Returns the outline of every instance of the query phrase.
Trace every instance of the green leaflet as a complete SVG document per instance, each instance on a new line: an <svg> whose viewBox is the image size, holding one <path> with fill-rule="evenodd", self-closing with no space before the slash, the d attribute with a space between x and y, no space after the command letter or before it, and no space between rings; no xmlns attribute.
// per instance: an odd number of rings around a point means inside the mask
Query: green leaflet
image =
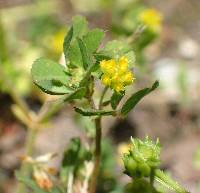
<svg viewBox="0 0 200 193"><path fill-rule="evenodd" d="M90 57L87 49L85 44L82 39L78 38L77 39L79 47L79 48L81 52L83 67L86 71L89 65L90 67L92 62L91 61L91 57Z"/></svg>
<svg viewBox="0 0 200 193"><path fill-rule="evenodd" d="M84 97L86 92L86 88L84 87L80 87L82 88L79 88L70 94L66 97L64 97L64 102L70 101L76 99L80 99Z"/></svg>
<svg viewBox="0 0 200 193"><path fill-rule="evenodd" d="M96 51L98 48L101 42L104 37L104 33L103 30L96 28L97 29L93 29L87 33L87 34L83 36L83 41L86 45L89 53L91 54L95 52L96 52Z"/></svg>
<svg viewBox="0 0 200 193"><path fill-rule="evenodd" d="M88 31L88 23L86 19L82 16L78 15L80 16L77 16L73 17L72 21L73 31L74 32L73 35L73 39L75 39L77 37L81 37L87 33Z"/></svg>
<svg viewBox="0 0 200 193"><path fill-rule="evenodd" d="M111 98L111 107L114 109L116 109L119 103L125 94L125 92L119 93L114 92Z"/></svg>
<svg viewBox="0 0 200 193"><path fill-rule="evenodd" d="M135 93L126 101L121 110L121 114L122 116L126 116L136 105L142 98L148 94L153 91L159 86L159 82L157 81L155 81L151 88L145 88L139 91L138 91Z"/></svg>
<svg viewBox="0 0 200 193"><path fill-rule="evenodd" d="M83 59L83 55L91 55L97 50L104 36L104 34L102 30L98 29L94 29L89 31L87 22L86 21L83 17L79 16L78 16L73 19L73 36L71 44L68 51L68 58L70 62L70 65L74 67L84 67L84 69L86 69L85 62ZM77 38L81 38L83 43L81 43L81 45L85 45L87 52L84 51L84 54L83 54L82 50L84 49L79 49L80 47L80 41L77 40Z"/></svg>
<svg viewBox="0 0 200 193"><path fill-rule="evenodd" d="M49 94L64 94L69 93L73 90L69 87L68 86L69 77L64 71L64 67L57 63L48 59L42 58L40 58L35 61L32 66L31 72L34 83L38 86L45 92Z"/></svg>
<svg viewBox="0 0 200 193"><path fill-rule="evenodd" d="M162 171L158 169L156 170L155 171L155 179L160 183L169 189L176 191L178 193L190 193L182 187L168 175L167 175Z"/></svg>
<svg viewBox="0 0 200 193"><path fill-rule="evenodd" d="M71 93L67 95L65 95L57 100L55 101L49 101L49 107L47 112L45 112L45 113L42 117L40 121L43 122L47 121L49 117L50 117L55 113L62 107L65 102L67 102L71 101L75 99L80 99L84 97L86 92L86 88L84 87L80 87L82 88L79 88Z"/></svg>
<svg viewBox="0 0 200 193"><path fill-rule="evenodd" d="M116 115L116 111L110 111L96 110L83 110L79 108L75 107L74 108L77 113L79 113L84 116L103 116L114 115L112 116Z"/></svg>
<svg viewBox="0 0 200 193"><path fill-rule="evenodd" d="M63 50L65 56L65 60L67 61L68 55L68 51L71 41L73 37L73 25L68 32L65 38L64 37Z"/></svg>

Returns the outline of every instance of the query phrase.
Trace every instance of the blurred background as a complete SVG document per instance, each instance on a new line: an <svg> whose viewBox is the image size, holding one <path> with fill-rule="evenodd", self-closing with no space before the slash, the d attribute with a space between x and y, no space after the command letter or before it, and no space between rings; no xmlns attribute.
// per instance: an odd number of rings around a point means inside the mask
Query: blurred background
<svg viewBox="0 0 200 193"><path fill-rule="evenodd" d="M134 70L137 77L136 88L141 88L149 85L152 80L160 79L160 87L157 91L146 97L128 117L124 120L105 119L103 134L105 136L102 169L98 192L122 192L120 186L115 180L126 181L120 173L122 169L119 159L125 145L129 141L130 136L142 138L147 134L154 139L160 138L162 146L162 169L166 170L192 192L196 193L200 192L200 92L200 4L200 0L170 0L166 1L156 0L54 0L0 0L0 71L3 70L13 87L26 101L32 110L37 112L41 105L48 96L42 93L31 81L30 70L33 61L39 57L45 56L56 61L60 60L62 53L62 43L73 16L79 14L86 16L91 27L100 27L106 32L106 40L113 39L129 38L132 34L136 33L139 28L135 27L135 14L142 8L153 8L162 14L162 21L157 32L147 40L141 50L133 46L136 50L136 62ZM26 132L24 125L18 120L13 112L13 101L5 87L5 81L0 80L0 193L15 193L16 181L14 177L14 171L20 167L19 155L23 155ZM80 120L73 112L71 107L67 106L57 112L53 119L38 135L35 146L35 156L51 151L58 152L59 156L51 164L58 167L64 149L72 137L82 135L81 127L90 124L85 120Z"/></svg>

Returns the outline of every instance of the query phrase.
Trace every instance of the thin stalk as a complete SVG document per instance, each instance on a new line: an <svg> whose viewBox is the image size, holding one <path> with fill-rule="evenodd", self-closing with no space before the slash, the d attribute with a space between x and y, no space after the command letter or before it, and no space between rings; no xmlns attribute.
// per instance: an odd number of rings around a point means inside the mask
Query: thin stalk
<svg viewBox="0 0 200 193"><path fill-rule="evenodd" d="M91 176L90 188L89 191L90 193L94 193L96 192L97 180L99 172L100 165L101 153L101 146L102 132L101 127L102 129L101 122L101 116L100 116L95 119L96 136L95 137L95 147L94 158L95 156L94 167L93 172ZM107 90L108 90L108 87L105 87L102 93L99 103L99 110L103 109L102 108L103 100Z"/></svg>
<svg viewBox="0 0 200 193"><path fill-rule="evenodd" d="M131 44L135 42L140 36L144 31L146 28L146 26L144 25L139 25L133 33L127 40L128 43Z"/></svg>
<svg viewBox="0 0 200 193"><path fill-rule="evenodd" d="M26 143L25 148L26 146L26 154L24 155L28 156L32 156L33 152L35 139L37 134L37 129L29 128L28 131ZM29 174L29 164L25 163L23 163L20 169L20 174L24 176L28 176ZM24 193L26 192L26 188L25 184L21 183L19 183L17 192L20 193Z"/></svg>

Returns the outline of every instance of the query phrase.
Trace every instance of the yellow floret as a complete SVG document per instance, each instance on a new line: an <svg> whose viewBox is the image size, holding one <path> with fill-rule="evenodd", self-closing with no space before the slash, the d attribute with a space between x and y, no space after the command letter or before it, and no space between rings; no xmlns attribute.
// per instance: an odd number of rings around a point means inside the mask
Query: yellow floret
<svg viewBox="0 0 200 193"><path fill-rule="evenodd" d="M120 58L119 61L119 70L120 72L124 72L128 70L128 59L124 56Z"/></svg>
<svg viewBox="0 0 200 193"><path fill-rule="evenodd" d="M101 79L103 84L107 86L110 86L111 80L109 75L105 74L104 74Z"/></svg>
<svg viewBox="0 0 200 193"><path fill-rule="evenodd" d="M123 78L123 82L127 85L131 84L133 81L134 80L133 75L131 71L130 71L126 73Z"/></svg>
<svg viewBox="0 0 200 193"><path fill-rule="evenodd" d="M116 64L115 60L112 59L107 61L105 60L101 61L100 64L101 70L105 73L114 73L115 72Z"/></svg>
<svg viewBox="0 0 200 193"><path fill-rule="evenodd" d="M119 59L119 63L124 63L128 64L128 60L127 57L123 56Z"/></svg>
<svg viewBox="0 0 200 193"><path fill-rule="evenodd" d="M119 92L124 90L124 86L120 83L116 83L113 87L114 90L119 93Z"/></svg>
<svg viewBox="0 0 200 193"><path fill-rule="evenodd" d="M157 10L153 9L145 9L144 11L139 14L139 20L149 27L151 29L155 31L159 31L161 28L162 19L162 15Z"/></svg>
<svg viewBox="0 0 200 193"><path fill-rule="evenodd" d="M128 61L127 57L123 56L117 61L113 59L109 60L102 60L100 63L100 68L103 73L101 80L104 85L110 87L117 92L123 91L125 88L125 86L130 85L133 81L134 80L132 72L128 69Z"/></svg>

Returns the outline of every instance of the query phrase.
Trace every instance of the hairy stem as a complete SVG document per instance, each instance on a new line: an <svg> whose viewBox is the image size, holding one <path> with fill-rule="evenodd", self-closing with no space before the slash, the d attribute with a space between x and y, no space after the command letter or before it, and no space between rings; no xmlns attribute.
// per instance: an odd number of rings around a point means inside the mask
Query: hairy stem
<svg viewBox="0 0 200 193"><path fill-rule="evenodd" d="M95 119L96 136L95 137L95 149L94 156L95 160L94 163L94 167L93 172L91 176L90 188L89 191L90 193L94 193L96 192L97 180L99 172L100 165L101 153L101 141L102 137L101 124L101 116L100 116ZM104 97L106 92L108 89L108 87L105 87L103 91L99 102L99 106L98 109L101 110L102 110L102 106Z"/></svg>

